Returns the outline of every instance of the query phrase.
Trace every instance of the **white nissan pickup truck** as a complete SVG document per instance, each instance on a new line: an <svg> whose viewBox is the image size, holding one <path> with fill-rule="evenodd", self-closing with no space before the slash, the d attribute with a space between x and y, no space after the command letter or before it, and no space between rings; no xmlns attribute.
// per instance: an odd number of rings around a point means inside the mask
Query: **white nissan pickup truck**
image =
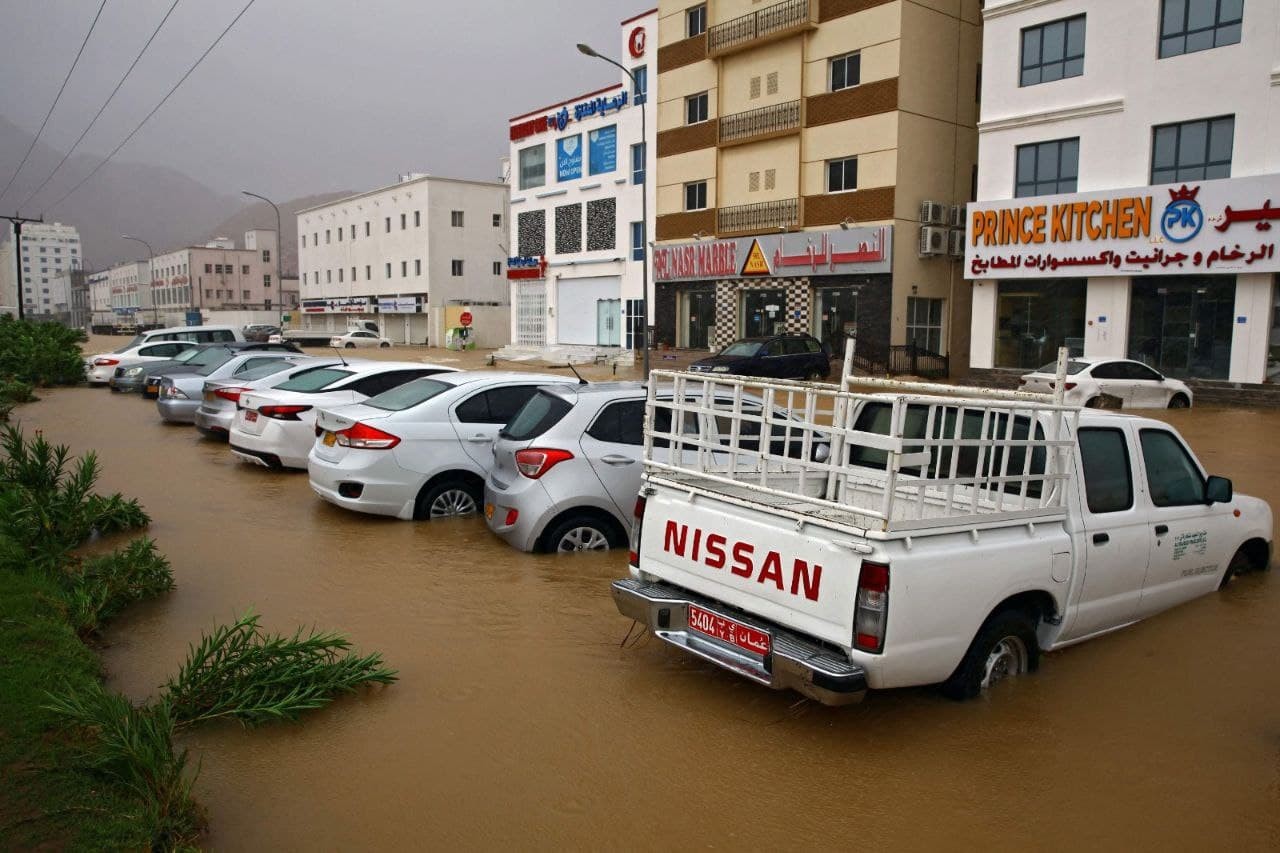
<svg viewBox="0 0 1280 853"><path fill-rule="evenodd" d="M857 702L870 689L937 684L952 698L971 698L1002 679L1033 671L1040 654L1110 632L1219 588L1238 572L1270 565L1273 514L1265 501L1233 493L1231 481L1207 473L1175 428L1155 420L1065 406L1051 396L964 388L965 396L944 396L937 386L854 394L847 370L840 386L655 371L650 387L670 380L676 393L663 401L650 394L646 416L645 469L632 535L630 576L611 584L616 606L665 641L770 688L794 690L829 705ZM671 408L670 431L654 432L655 411ZM652 455L654 442L697 452ZM766 430L786 442L743 441ZM766 399L763 408L741 405L744 394ZM805 452L771 453L798 442Z"/></svg>

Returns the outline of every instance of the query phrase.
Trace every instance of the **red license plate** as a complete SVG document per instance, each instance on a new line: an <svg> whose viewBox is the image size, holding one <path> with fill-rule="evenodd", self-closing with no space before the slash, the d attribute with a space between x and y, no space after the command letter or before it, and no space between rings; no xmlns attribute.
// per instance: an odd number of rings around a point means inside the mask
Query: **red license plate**
<svg viewBox="0 0 1280 853"><path fill-rule="evenodd" d="M736 646L751 653L763 656L768 654L770 649L770 638L767 633L707 611L695 605L688 605L688 625L694 631Z"/></svg>
<svg viewBox="0 0 1280 853"><path fill-rule="evenodd" d="M248 422L256 422L258 419L258 412L253 410L247 410L245 413L245 420Z"/></svg>

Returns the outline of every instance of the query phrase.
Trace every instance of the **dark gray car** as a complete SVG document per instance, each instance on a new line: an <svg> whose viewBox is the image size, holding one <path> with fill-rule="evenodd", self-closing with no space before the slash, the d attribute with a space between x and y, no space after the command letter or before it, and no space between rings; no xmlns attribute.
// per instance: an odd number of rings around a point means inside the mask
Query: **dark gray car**
<svg viewBox="0 0 1280 853"><path fill-rule="evenodd" d="M171 362L156 362L144 366L142 370L135 373L132 368L111 380L113 389L123 391L141 391L145 399L156 399L159 391L159 378L172 373L188 373L225 360L236 354L252 351L265 351L301 354L302 350L294 343L225 342L200 346L195 350L182 353Z"/></svg>

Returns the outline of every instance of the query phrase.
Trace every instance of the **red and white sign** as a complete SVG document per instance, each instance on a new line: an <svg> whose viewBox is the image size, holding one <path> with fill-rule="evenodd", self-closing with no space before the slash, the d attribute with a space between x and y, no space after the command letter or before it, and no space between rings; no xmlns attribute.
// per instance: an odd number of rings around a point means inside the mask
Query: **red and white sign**
<svg viewBox="0 0 1280 853"><path fill-rule="evenodd" d="M892 227L878 226L792 234L705 241L655 247L653 254L653 271L655 282L739 277L745 275L807 276L884 273L891 272L892 248Z"/></svg>
<svg viewBox="0 0 1280 853"><path fill-rule="evenodd" d="M764 656L768 654L770 649L770 638L767 633L707 611L695 605L688 605L688 626L694 631L736 646L757 655Z"/></svg>
<svg viewBox="0 0 1280 853"><path fill-rule="evenodd" d="M470 327L473 322L473 314L469 311L465 311L460 314L459 321L463 327Z"/></svg>
<svg viewBox="0 0 1280 853"><path fill-rule="evenodd" d="M642 27L636 27L631 31L628 42L628 47L631 57L637 59L641 58L644 54L646 45L646 30Z"/></svg>

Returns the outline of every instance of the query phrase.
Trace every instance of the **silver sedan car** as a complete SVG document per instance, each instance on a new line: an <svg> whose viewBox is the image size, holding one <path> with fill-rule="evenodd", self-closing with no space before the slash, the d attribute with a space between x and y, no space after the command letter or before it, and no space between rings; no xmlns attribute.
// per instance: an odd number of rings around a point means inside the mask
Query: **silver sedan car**
<svg viewBox="0 0 1280 853"><path fill-rule="evenodd" d="M288 353L255 351L240 353L228 350L227 358L201 367L190 373L173 373L159 377L159 392L156 402L158 412L164 421L172 423L194 423L196 413L202 402L204 383L209 380L234 379L259 370L273 368L277 373L296 363L299 357Z"/></svg>
<svg viewBox="0 0 1280 853"><path fill-rule="evenodd" d="M206 379L201 390L201 403L194 416L194 424L204 436L227 441L241 394L247 391L272 388L309 370L326 367L342 363L339 358L300 356L291 359L291 365L283 370L272 364L245 373L236 377L220 379ZM348 364L354 360L347 359Z"/></svg>

